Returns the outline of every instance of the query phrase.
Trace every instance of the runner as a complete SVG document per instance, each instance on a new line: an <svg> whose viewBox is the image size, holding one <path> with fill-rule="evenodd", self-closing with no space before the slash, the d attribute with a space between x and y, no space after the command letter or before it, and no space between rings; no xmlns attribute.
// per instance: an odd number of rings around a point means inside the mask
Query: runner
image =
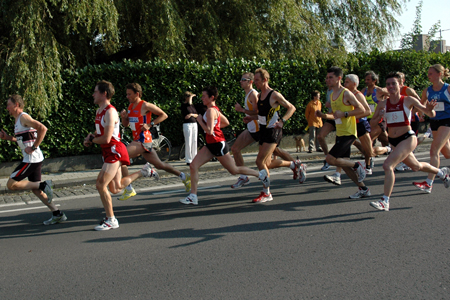
<svg viewBox="0 0 450 300"><path fill-rule="evenodd" d="M244 162L241 150L254 142L259 142L259 122L255 119L247 122L247 129L242 132L238 137L231 148L235 162L237 166L244 166ZM258 95L257 91L253 88L254 74L250 72L246 72L241 77L240 84L245 93L245 109L238 103L235 104L235 110L238 112L244 113L248 116L252 116L256 117L258 112L257 111ZM306 167L302 165L300 159L294 160L288 152L278 147L274 150L274 155L281 157L285 161L277 162L273 162L272 166L288 166L293 172L293 179L295 180L299 178L306 178ZM231 186L231 188L239 188L250 183L249 178L245 175L241 174L236 183Z"/></svg>
<svg viewBox="0 0 450 300"><path fill-rule="evenodd" d="M46 135L47 129L43 124L38 121L33 119L29 114L23 112L24 106L24 101L20 95L12 95L8 98L6 108L11 116L15 118L14 136L9 136L2 128L0 135L0 139L16 142L22 151L23 159L19 165L13 172L7 182L7 188L10 190L31 190L52 212L52 217L42 223L45 225L51 225L63 222L67 220L66 215L58 209L54 203L52 203L53 197L52 180L41 181L41 170L44 157L42 152L39 146ZM28 178L28 180L23 179Z"/></svg>
<svg viewBox="0 0 450 300"><path fill-rule="evenodd" d="M389 98L384 102L379 104L374 115L384 114L389 130L389 141L393 148L394 148L383 164L383 168L385 172L384 190L384 194L380 201L370 202L371 206L379 210L389 211L389 203L395 180L394 168L398 163L402 161L414 171L429 172L440 177L443 181L446 188L450 186L449 168L438 169L427 163L422 162L418 162L416 158L412 152L415 148L417 144L417 138L411 128L410 124L412 112L411 111L413 107L426 114L431 117L435 117L436 113L433 109L437 106L437 101L428 102L425 98L425 105L421 104L417 99L413 97L400 95L401 76L397 73L393 72L386 77L386 84L389 94Z"/></svg>
<svg viewBox="0 0 450 300"><path fill-rule="evenodd" d="M258 197L253 200L254 203L269 201L273 200L269 187L270 185L270 177L269 168L280 167L285 163L289 164L291 163L280 160L276 160L272 161L272 156L282 137L282 130L283 126L294 113L296 109L292 104L285 99L281 93L275 91L269 87L269 82L270 76L266 69L259 68L255 71L254 82L256 87L261 91L258 95L258 122L260 126L260 138L259 142L260 146L256 161L257 166L260 171L260 178L267 177L267 183ZM284 116L280 120L278 113L280 106L284 106L287 110ZM299 180L300 184L306 180L300 176ZM306 174L303 169L301 174ZM247 119L252 119L250 115Z"/></svg>
<svg viewBox="0 0 450 300"><path fill-rule="evenodd" d="M183 204L190 205L198 205L198 184L199 176L198 172L201 166L210 161L213 157L217 157L222 166L226 168L232 175L239 174L251 175L261 179L266 186L268 180L267 176L263 173L256 171L244 166L237 166L229 153L228 145L221 129L229 125L229 121L220 111L216 105L216 101L218 97L218 91L216 87L208 86L203 89L202 94L202 103L207 106L207 110L203 116L199 115L196 120L206 133L206 146L201 149L190 165L191 177L191 192L186 198L178 200Z"/></svg>
<svg viewBox="0 0 450 300"><path fill-rule="evenodd" d="M432 131L433 139L430 149L430 164L433 166L438 168L440 165L440 153L442 153L445 158L450 158L450 145L449 141L450 135L450 87L448 83L444 83L442 79L450 76L449 70L438 63L428 68L428 78L432 85L422 91L422 104L427 103L425 102L435 100L437 104L435 108L436 115L432 118L430 118L430 127ZM431 193L435 174L430 173L425 182L413 182L414 185L421 190L427 193Z"/></svg>
<svg viewBox="0 0 450 300"><path fill-rule="evenodd" d="M187 193L190 189L190 176L176 169L171 165L160 160L156 152L152 150L152 136L149 128L159 124L167 118L167 114L158 107L141 99L142 95L142 89L140 85L136 83L129 83L126 87L126 94L130 104L127 111L123 110L121 113L122 125L126 127L130 125L133 135L133 140L126 148L131 159L142 155L146 161L154 165L156 169L161 169L178 176L183 183ZM129 184L125 189L119 200L126 200L136 195L134 188ZM122 168L123 177L128 175L128 169L125 164ZM152 122L152 114L158 116ZM155 172L155 179L159 178Z"/></svg>
<svg viewBox="0 0 450 300"><path fill-rule="evenodd" d="M96 187L100 195L101 200L104 207L106 216L99 225L93 229L101 231L119 228L119 223L114 215L112 201L108 188L109 187L110 192L115 194L120 192L125 186L140 177L153 177L157 176L155 172L148 163L141 170L130 175L122 178L121 165L130 165L129 158L125 145L120 140L120 129L118 114L114 106L111 105L111 100L115 92L112 83L105 81L99 81L95 87L93 95L94 101L99 107L96 113L95 124L96 130L95 134L89 133L85 139L83 144L87 147L91 146L93 143L101 145L104 164L97 178Z"/></svg>
<svg viewBox="0 0 450 300"><path fill-rule="evenodd" d="M333 120L325 119L323 122L323 126L319 132L317 138L318 141L322 150L323 150L325 157L328 155L328 146L325 139L327 135L331 132L336 130L335 121ZM327 91L325 107L328 109L328 113L332 115L332 111L330 99L330 95L333 91L329 89ZM324 171L328 170L330 166L326 161L326 159L325 159L322 166L321 170ZM338 178L339 182L338 186L339 184L340 186L340 172L341 170L336 169L336 174L339 174Z"/></svg>
<svg viewBox="0 0 450 300"><path fill-rule="evenodd" d="M347 175L359 188L357 192L349 197L353 199L370 196L370 189L363 184L366 174L364 167L358 162L352 162L349 160L351 152L351 146L356 139L357 135L356 120L355 116L363 115L365 110L363 106L349 90L341 86L341 82L343 75L342 69L334 66L327 70L326 84L332 91L330 97L333 114L323 114L320 110L316 111L317 115L323 118L334 119L336 123L336 143L325 158L328 164L341 167Z"/></svg>

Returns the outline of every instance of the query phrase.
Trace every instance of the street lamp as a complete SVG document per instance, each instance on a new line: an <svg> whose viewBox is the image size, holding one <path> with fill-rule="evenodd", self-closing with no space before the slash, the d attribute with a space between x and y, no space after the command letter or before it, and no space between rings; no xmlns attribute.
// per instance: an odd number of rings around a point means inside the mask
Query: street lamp
<svg viewBox="0 0 450 300"><path fill-rule="evenodd" d="M450 29L446 29L444 30L440 29L439 32L440 30L440 46L441 50L440 48L441 51L439 52L443 53L443 46L442 35L442 31L449 31Z"/></svg>

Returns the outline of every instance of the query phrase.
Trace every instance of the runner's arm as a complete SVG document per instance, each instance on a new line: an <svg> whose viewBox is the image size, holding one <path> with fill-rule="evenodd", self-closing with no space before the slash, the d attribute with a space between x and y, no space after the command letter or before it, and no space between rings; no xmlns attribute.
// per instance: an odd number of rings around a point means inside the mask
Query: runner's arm
<svg viewBox="0 0 450 300"><path fill-rule="evenodd" d="M24 126L29 127L33 127L37 132L37 136L33 146L37 148L41 143L43 140L45 136L47 131L47 127L42 124L42 123L38 121L33 119L30 115L24 114L20 117L20 121ZM30 154L30 153L35 150L31 150L31 146L26 148L30 148L30 152L25 151Z"/></svg>
<svg viewBox="0 0 450 300"><path fill-rule="evenodd" d="M407 107L410 109L413 107L419 111L429 116L430 117L435 117L436 113L434 110L434 108L437 104L438 103L434 100L430 102L429 103L427 99L424 106L419 100L414 97L407 96L404 100Z"/></svg>
<svg viewBox="0 0 450 300"><path fill-rule="evenodd" d="M158 116L157 118L153 119L153 121L155 125L159 124L168 118L168 115L161 109L157 106L153 104L146 102L145 102L141 110L142 115L144 115L148 112L150 112L155 115ZM151 122L151 120L148 120L148 122Z"/></svg>
<svg viewBox="0 0 450 300"><path fill-rule="evenodd" d="M10 141L15 142L18 140L13 136L8 135L3 129L0 132L0 138L4 140L8 140Z"/></svg>

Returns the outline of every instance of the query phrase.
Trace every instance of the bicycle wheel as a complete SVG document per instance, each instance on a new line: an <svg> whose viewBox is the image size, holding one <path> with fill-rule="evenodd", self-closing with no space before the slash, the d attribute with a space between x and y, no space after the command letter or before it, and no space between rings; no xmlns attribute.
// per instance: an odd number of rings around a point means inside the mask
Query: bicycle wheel
<svg viewBox="0 0 450 300"><path fill-rule="evenodd" d="M172 147L170 141L165 137L161 135L160 134L159 138L153 141L153 149L157 154L159 158L162 162L164 162L168 161L171 155Z"/></svg>

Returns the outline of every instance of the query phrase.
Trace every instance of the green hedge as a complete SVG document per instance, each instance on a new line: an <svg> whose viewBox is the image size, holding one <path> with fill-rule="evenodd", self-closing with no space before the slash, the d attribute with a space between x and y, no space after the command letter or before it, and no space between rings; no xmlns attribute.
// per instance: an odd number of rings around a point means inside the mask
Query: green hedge
<svg viewBox="0 0 450 300"><path fill-rule="evenodd" d="M204 64L183 60L173 63L158 60L147 62L126 60L120 63L89 66L75 71L67 71L63 73L64 83L63 87L64 103L45 120L41 120L49 129L42 148L47 158L95 153L99 153L99 147L85 148L82 142L87 133L94 131L94 119L96 107L93 103L92 93L96 82L102 79L110 81L114 84L116 92L111 103L120 111L128 106L128 101L125 96L125 84L137 81L143 88L143 99L160 106L169 116L168 120L164 121L161 127L163 134L169 138L174 146L179 146L184 142L182 131L182 120L179 108L182 93L188 90L200 95L203 87L207 85L216 85L219 90L218 105L230 119L231 126L238 132L244 129L242 121L243 115L234 111L234 102L243 103L244 94L239 83L242 72L253 71L260 66L266 68L271 75L270 86L279 91L296 107L297 111L285 127L285 133L290 134L300 133L306 125L304 111L309 99L309 95L312 90L320 90L324 96L327 89L324 82L327 68L333 65L340 65L346 73L356 73L361 79L360 89L364 86L363 74L368 70L373 70L381 76L380 86L384 85L384 76L392 70L403 71L407 76L407 85L415 87L418 93L429 84L427 80L427 67L438 62L450 68L450 53L442 54L419 52L374 52L349 54L346 61L331 61L281 60L277 61L232 59ZM22 156L17 146L11 144L7 147L2 147L0 154L0 161L20 160ZM3 108L1 115L6 130L12 135L14 121ZM26 109L33 115L32 108ZM194 101L201 101L198 96Z"/></svg>

